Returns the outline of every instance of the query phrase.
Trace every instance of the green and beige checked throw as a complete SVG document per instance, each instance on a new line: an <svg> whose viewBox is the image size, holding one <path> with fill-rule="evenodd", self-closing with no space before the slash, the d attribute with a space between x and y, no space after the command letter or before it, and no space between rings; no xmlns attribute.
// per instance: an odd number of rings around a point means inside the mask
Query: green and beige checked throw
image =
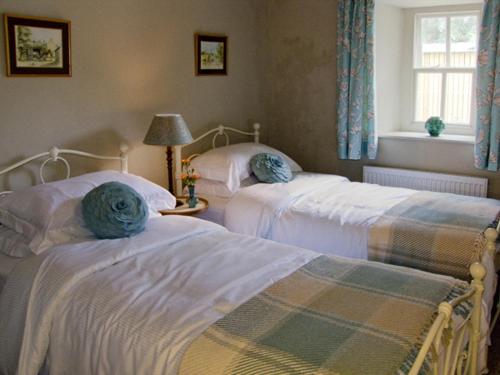
<svg viewBox="0 0 500 375"><path fill-rule="evenodd" d="M445 300L449 300L464 292L467 284L459 280L372 262L349 260L321 256L270 287L240 306L210 327L190 344L182 359L179 375L256 374L335 374L352 375L403 374L409 371L428 328L432 323L438 304ZM463 307L464 315L468 307Z"/></svg>
<svg viewBox="0 0 500 375"><path fill-rule="evenodd" d="M491 222L495 220L500 210L500 202L496 200L442 193L418 192L394 207L378 219L370 229L368 245L368 258L371 260L414 268L455 277L465 280L469 278L469 266L475 261L479 260L485 246L483 232Z"/></svg>

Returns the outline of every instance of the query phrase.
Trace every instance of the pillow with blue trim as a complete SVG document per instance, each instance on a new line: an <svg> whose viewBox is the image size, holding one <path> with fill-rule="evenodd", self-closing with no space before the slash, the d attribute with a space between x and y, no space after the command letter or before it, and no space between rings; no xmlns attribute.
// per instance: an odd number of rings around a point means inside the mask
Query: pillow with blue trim
<svg viewBox="0 0 500 375"><path fill-rule="evenodd" d="M293 177L291 169L281 156L269 153L261 153L252 157L250 161L251 169L259 182L270 183L279 183L291 181Z"/></svg>
<svg viewBox="0 0 500 375"><path fill-rule="evenodd" d="M148 219L148 205L142 196L136 191L128 185L117 182L107 182L95 188L85 195L82 202L82 211L85 224L94 234L98 239L113 239L133 236L142 232Z"/></svg>

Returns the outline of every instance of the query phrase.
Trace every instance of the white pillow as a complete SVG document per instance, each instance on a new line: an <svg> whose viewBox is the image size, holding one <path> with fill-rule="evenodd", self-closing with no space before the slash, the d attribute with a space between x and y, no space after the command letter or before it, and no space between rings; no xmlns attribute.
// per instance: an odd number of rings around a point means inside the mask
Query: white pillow
<svg viewBox="0 0 500 375"><path fill-rule="evenodd" d="M175 197L165 189L141 177L129 174L125 174L115 171L104 171L91 173L68 179L23 189L0 197L0 222L28 238L30 250L37 255L51 246L71 241L76 238L84 238L92 236L91 232L85 228L81 210L81 200L92 189L106 182L115 181L127 184L143 196L149 207L151 216L157 216L160 209L170 209L175 208Z"/></svg>
<svg viewBox="0 0 500 375"><path fill-rule="evenodd" d="M203 178L223 182L232 193L236 192L240 186L240 181L250 176L252 172L250 166L250 159L255 155L261 153L271 153L281 156L289 165L293 173L302 171L302 169L296 162L283 153L275 149L265 145L256 143L240 143L210 150L197 157L192 160L191 165Z"/></svg>
<svg viewBox="0 0 500 375"><path fill-rule="evenodd" d="M18 233L15 231L4 226L0 225L0 251L5 254L14 257L21 258L27 256L31 254L31 250L29 247L29 241L23 235Z"/></svg>
<svg viewBox="0 0 500 375"><path fill-rule="evenodd" d="M230 191L224 182L202 178L196 181L195 190L196 195L207 196L213 196L218 197L227 198L231 197L234 193ZM183 193L188 196L188 190L186 186Z"/></svg>
<svg viewBox="0 0 500 375"><path fill-rule="evenodd" d="M230 198L236 193L231 191L224 182L201 178L202 179L197 180L195 188L196 195L207 196L211 197L212 196L224 198ZM254 184L259 183L255 177L251 176L241 181L240 182L240 188L250 186ZM187 186L184 190L184 194L187 195L188 191Z"/></svg>

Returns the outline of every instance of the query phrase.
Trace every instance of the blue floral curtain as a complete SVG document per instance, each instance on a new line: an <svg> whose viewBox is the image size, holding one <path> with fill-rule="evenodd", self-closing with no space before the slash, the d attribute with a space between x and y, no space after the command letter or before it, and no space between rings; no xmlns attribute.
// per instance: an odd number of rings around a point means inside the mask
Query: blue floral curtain
<svg viewBox="0 0 500 375"><path fill-rule="evenodd" d="M338 155L340 159L360 160L363 155L374 160L377 152L377 139L375 129L374 100L374 58L373 54L374 44L374 0L339 0L338 11L337 46L337 121Z"/></svg>
<svg viewBox="0 0 500 375"><path fill-rule="evenodd" d="M500 149L500 0L485 0L481 25L478 59L477 80L477 105L475 159L475 165L477 168L486 169L493 171L498 171L498 156Z"/></svg>

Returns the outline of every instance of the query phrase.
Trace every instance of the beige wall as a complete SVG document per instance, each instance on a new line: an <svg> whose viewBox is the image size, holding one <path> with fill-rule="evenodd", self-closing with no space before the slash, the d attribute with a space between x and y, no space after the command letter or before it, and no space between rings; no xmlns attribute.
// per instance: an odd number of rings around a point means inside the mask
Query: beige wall
<svg viewBox="0 0 500 375"><path fill-rule="evenodd" d="M478 171L472 167L472 145L381 139L378 159L374 162L338 161L336 155L335 60L336 0L105 0L71 1L63 0L0 0L0 11L71 19L72 23L73 78L5 78L3 48L0 53L0 166L4 166L32 153L44 151L51 145L82 148L95 152L114 153L119 142L125 139L132 147L130 167L131 171L166 185L163 149L140 144L152 117L155 112L175 111L183 114L193 133L197 134L220 122L248 129L253 120L261 121L270 143L290 154L308 170L343 174L354 180L361 180L363 163L489 177L491 196L500 198L500 176L496 173ZM197 31L226 33L229 37L229 75L225 77L195 77L193 73L193 33ZM0 180L0 187L14 187L31 179L34 175L22 171Z"/></svg>
<svg viewBox="0 0 500 375"><path fill-rule="evenodd" d="M72 23L73 78L6 78L4 48L0 48L0 168L34 153L46 151L50 145L82 148L92 152L117 153L119 141L126 140L132 148L130 164L131 171L166 185L166 176L163 149L141 144L154 112L178 112L183 115L195 135L220 122L247 129L252 121L261 118L257 61L257 4L250 0L105 0L22 0L18 1L0 0L0 11L5 12L70 19ZM229 37L229 75L218 77L194 77L193 33L198 31L224 33ZM34 175L21 171L0 180L0 187L15 187L30 180ZM3 27L0 36L3 43Z"/></svg>
<svg viewBox="0 0 500 375"><path fill-rule="evenodd" d="M500 174L476 170L473 166L473 145L405 140L379 139L379 154L376 161L341 161L337 159L336 141L335 74L336 10L337 4L335 0L269 0L262 3L261 22L263 26L262 44L265 52L262 63L268 71L265 77L263 89L265 93L267 123L263 121L264 125L269 128L269 142L292 156L308 170L341 174L355 180L362 180L362 166L366 164L427 170L467 175L485 176L489 178L490 195L500 199Z"/></svg>

